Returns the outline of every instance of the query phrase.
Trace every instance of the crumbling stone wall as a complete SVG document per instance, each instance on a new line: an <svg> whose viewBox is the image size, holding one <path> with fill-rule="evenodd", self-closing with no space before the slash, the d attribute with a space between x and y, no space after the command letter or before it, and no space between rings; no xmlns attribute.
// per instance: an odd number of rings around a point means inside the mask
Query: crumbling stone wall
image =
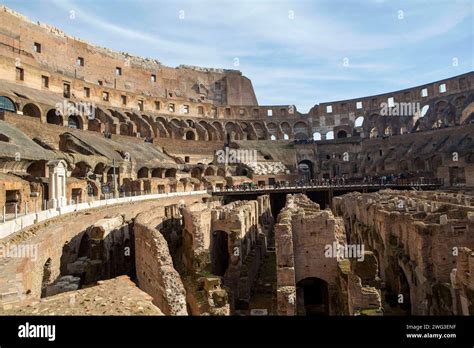
<svg viewBox="0 0 474 348"><path fill-rule="evenodd" d="M335 309L335 293L337 274L337 257L325 257L325 250L328 245L332 246L344 242L344 227L341 219L334 218L330 210L321 211L318 204L313 202L301 194L287 196L286 206L279 215L275 230L276 251L277 259L278 307L281 314L287 313L288 301L293 301L294 296L289 296L289 287L295 287L295 295L298 282L307 278L318 278L327 283L330 299L328 312L333 313ZM295 302L291 304L296 311L298 296Z"/></svg>
<svg viewBox="0 0 474 348"><path fill-rule="evenodd" d="M0 257L0 263L2 270L0 277L0 306L7 307L40 298L42 293L43 283L52 284L61 277L61 265L75 261L74 257L68 262L60 262L64 252L64 246L69 243L79 243L81 237L88 228L102 219L119 215L125 215L124 221L131 221L141 212L155 209L163 209L165 205L177 204L182 200L186 205L202 200L202 196L168 198L154 201L146 201L101 208L70 214L66 216L55 218L21 231L3 239L0 245L4 248L11 246L24 245L37 251L37 255L26 255L19 257Z"/></svg>
<svg viewBox="0 0 474 348"><path fill-rule="evenodd" d="M247 309L251 295L251 291L257 278L267 246L267 237L272 224L270 204L268 197L252 201L241 201L233 202L213 210L211 217L211 262L214 266L219 262L217 253L224 252L228 254L228 264L224 267L223 282L225 286L229 288L229 295L232 309ZM222 232L226 234L227 245L223 246L217 245L219 236ZM228 249L219 251L219 247Z"/></svg>
<svg viewBox="0 0 474 348"><path fill-rule="evenodd" d="M134 224L134 228L136 255L136 267L137 279L139 287L153 297L153 303L167 315L187 315L186 300L186 292L178 272L174 267L167 241L159 229L163 223L165 218L158 213L150 211L139 214L136 219Z"/></svg>
<svg viewBox="0 0 474 348"><path fill-rule="evenodd" d="M453 314L451 302L444 299L443 292L450 292L450 274L459 258L459 250L463 247L473 248L474 239L470 231L474 228L472 196L460 194L439 192L401 191L384 190L377 193L352 193L333 199L335 212L344 218L348 239L365 245L366 249L373 251L380 266L380 276L385 285L384 296L385 312L396 312L400 309L411 314L426 315Z"/></svg>

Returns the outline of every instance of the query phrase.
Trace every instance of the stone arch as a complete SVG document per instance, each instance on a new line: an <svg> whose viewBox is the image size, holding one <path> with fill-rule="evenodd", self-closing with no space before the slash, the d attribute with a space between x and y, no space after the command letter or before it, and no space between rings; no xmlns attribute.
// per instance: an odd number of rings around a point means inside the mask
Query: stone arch
<svg viewBox="0 0 474 348"><path fill-rule="evenodd" d="M313 133L312 139L315 141L320 141L322 138L322 136L320 132L317 131Z"/></svg>
<svg viewBox="0 0 474 348"><path fill-rule="evenodd" d="M185 132L184 139L187 140L196 140L196 134L194 130L189 130Z"/></svg>
<svg viewBox="0 0 474 348"><path fill-rule="evenodd" d="M228 138L231 140L238 140L237 131L237 127L235 123L233 122L227 122L225 126L225 130Z"/></svg>
<svg viewBox="0 0 474 348"><path fill-rule="evenodd" d="M152 171L151 176L155 178L162 178L164 173L163 169L161 168L154 168Z"/></svg>
<svg viewBox="0 0 474 348"><path fill-rule="evenodd" d="M286 140L289 140L291 137L293 133L292 132L292 128L288 122L284 122L280 123L280 128L283 134L283 138ZM285 139L285 135L287 135L287 139Z"/></svg>
<svg viewBox="0 0 474 348"><path fill-rule="evenodd" d="M67 123L68 128L79 129L84 129L84 123L81 117L77 115L70 115L68 118L68 125Z"/></svg>
<svg viewBox="0 0 474 348"><path fill-rule="evenodd" d="M344 130L339 130L337 133L336 138L339 139L343 138L347 138L347 132Z"/></svg>
<svg viewBox="0 0 474 348"><path fill-rule="evenodd" d="M145 167L141 167L137 173L137 177L138 179L142 179L145 178L145 179L149 177L149 168Z"/></svg>
<svg viewBox="0 0 474 348"><path fill-rule="evenodd" d="M95 118L88 120L88 124L87 129L91 131L101 132L101 123L99 119Z"/></svg>
<svg viewBox="0 0 474 348"><path fill-rule="evenodd" d="M41 110L36 104L32 103L27 103L23 108L23 115L32 117L36 118L41 119L42 113L41 115Z"/></svg>
<svg viewBox="0 0 474 348"><path fill-rule="evenodd" d="M277 140L279 136L278 127L274 122L271 122L267 124L267 128L270 135L270 139L273 140Z"/></svg>
<svg viewBox="0 0 474 348"><path fill-rule="evenodd" d="M314 166L312 162L310 160L306 159L299 162L298 163L298 174L304 177L309 181L310 180L314 177Z"/></svg>
<svg viewBox="0 0 474 348"><path fill-rule="evenodd" d="M309 132L309 128L307 124L301 121L297 122L296 122L293 127L293 131L295 139L300 140L307 140L308 138Z"/></svg>
<svg viewBox="0 0 474 348"><path fill-rule="evenodd" d="M119 134L122 135L133 136L133 126L129 120L128 122L124 123L120 123L119 130Z"/></svg>
<svg viewBox="0 0 474 348"><path fill-rule="evenodd" d="M202 175L202 169L199 167L194 167L191 171L191 177L194 178L201 179Z"/></svg>
<svg viewBox="0 0 474 348"><path fill-rule="evenodd" d="M214 176L216 174L215 169L211 166L209 166L209 168L208 166L204 172L204 175L207 176Z"/></svg>
<svg viewBox="0 0 474 348"><path fill-rule="evenodd" d="M47 161L45 160L40 160L38 161L34 161L29 165L26 172L34 177L46 177L46 165Z"/></svg>
<svg viewBox="0 0 474 348"><path fill-rule="evenodd" d="M296 283L296 289L297 313L309 316L314 316L329 315L330 311L329 304L329 285L325 280L313 277L309 277L301 280Z"/></svg>
<svg viewBox="0 0 474 348"><path fill-rule="evenodd" d="M362 116L360 116L356 118L354 123L354 127L363 127L364 119L364 117Z"/></svg>
<svg viewBox="0 0 474 348"><path fill-rule="evenodd" d="M165 138L169 138L171 133L171 132L167 127L167 123L165 119L161 117L157 117L156 119L155 117L155 123L157 130L157 135L160 137Z"/></svg>
<svg viewBox="0 0 474 348"><path fill-rule="evenodd" d="M219 140L224 140L225 138L225 134L223 125L219 122L218 121L214 121L212 124L213 127L215 128L219 135Z"/></svg>
<svg viewBox="0 0 474 348"><path fill-rule="evenodd" d="M13 100L5 96L0 96L0 110L3 110L12 112L16 112L17 110L16 106Z"/></svg>
<svg viewBox="0 0 474 348"><path fill-rule="evenodd" d="M86 178L91 168L91 166L87 163L83 161L81 161L74 164L74 168L71 173L71 177L80 178Z"/></svg>
<svg viewBox="0 0 474 348"><path fill-rule="evenodd" d="M47 115L46 120L47 118L47 123L52 124L63 126L63 118L61 114L56 109L52 109L47 112Z"/></svg>
<svg viewBox="0 0 474 348"><path fill-rule="evenodd" d="M165 170L165 177L168 178L176 178L177 170L173 168L172 168Z"/></svg>

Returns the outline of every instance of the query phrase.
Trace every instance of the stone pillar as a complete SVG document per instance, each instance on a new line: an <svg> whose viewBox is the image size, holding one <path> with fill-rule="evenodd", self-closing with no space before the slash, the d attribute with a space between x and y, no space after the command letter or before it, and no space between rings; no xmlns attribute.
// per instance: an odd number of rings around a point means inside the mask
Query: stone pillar
<svg viewBox="0 0 474 348"><path fill-rule="evenodd" d="M66 182L67 166L65 161L61 160L48 161L47 165L49 169L49 194L51 206L53 208L63 207L63 206L67 205L66 192Z"/></svg>

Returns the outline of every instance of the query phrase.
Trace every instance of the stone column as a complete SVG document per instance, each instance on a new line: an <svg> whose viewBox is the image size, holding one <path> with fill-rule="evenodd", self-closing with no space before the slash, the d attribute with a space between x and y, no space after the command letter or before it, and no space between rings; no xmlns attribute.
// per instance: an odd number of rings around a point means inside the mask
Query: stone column
<svg viewBox="0 0 474 348"><path fill-rule="evenodd" d="M67 205L66 192L66 180L67 166L65 161L61 160L52 160L47 163L49 170L49 195L52 208L62 207Z"/></svg>

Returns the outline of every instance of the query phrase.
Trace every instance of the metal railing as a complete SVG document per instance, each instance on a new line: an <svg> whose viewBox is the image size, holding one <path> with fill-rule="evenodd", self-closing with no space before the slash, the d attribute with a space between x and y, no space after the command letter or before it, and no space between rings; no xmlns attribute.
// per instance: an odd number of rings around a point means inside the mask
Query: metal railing
<svg viewBox="0 0 474 348"><path fill-rule="evenodd" d="M418 178L416 179L400 179L392 181L385 181L381 180L374 182L347 182L349 183L341 182L321 181L312 183L290 184L260 185L250 186L252 185L240 185L233 187L217 188L217 187L211 190L213 192L243 192L266 191L278 191L304 189L321 189L330 188L334 189L357 188L380 188L403 187L408 187L412 188L421 187L442 186L444 181L439 178Z"/></svg>
<svg viewBox="0 0 474 348"><path fill-rule="evenodd" d="M49 210L54 208L50 201L44 200L40 202L37 200L21 203L16 203L10 202L5 204L0 210L0 224L4 223L8 221L14 220L33 213L38 213ZM71 206L99 201L106 201L117 198L122 198L144 196L154 195L158 194L165 195L168 193L162 192L152 193L151 190L139 190L135 191L123 191L115 194L113 193L101 193L100 196L91 196L87 195L83 200L82 197L77 197L76 199L72 199L67 202L66 206ZM184 194L198 191L197 189L192 191L168 192L171 194Z"/></svg>

